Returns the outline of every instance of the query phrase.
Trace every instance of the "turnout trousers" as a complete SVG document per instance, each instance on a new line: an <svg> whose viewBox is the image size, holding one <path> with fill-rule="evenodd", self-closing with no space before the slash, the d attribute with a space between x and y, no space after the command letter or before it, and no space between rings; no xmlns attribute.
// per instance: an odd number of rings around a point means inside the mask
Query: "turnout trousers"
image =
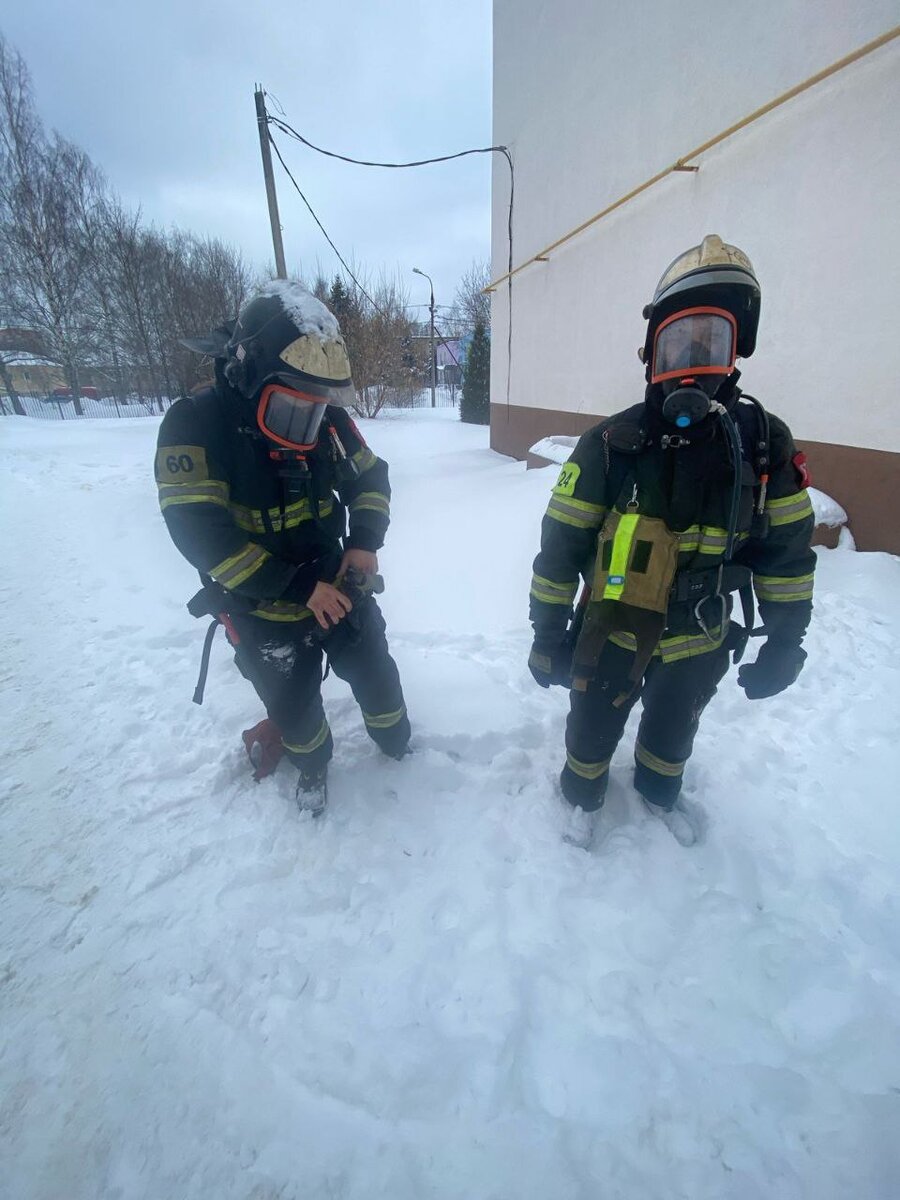
<svg viewBox="0 0 900 1200"><path fill-rule="evenodd" d="M277 623L246 615L232 618L241 642L235 647L235 660L240 671L254 687L265 706L268 717L280 728L286 755L305 777L316 778L324 771L333 754L333 741L321 698L323 644L311 637L311 621ZM410 729L397 667L388 650L384 619L373 597L367 600L368 615L360 631L352 637L343 637L329 652L329 664L336 675L348 683L361 710L367 733L386 754L398 758L407 747Z"/></svg>
<svg viewBox="0 0 900 1200"><path fill-rule="evenodd" d="M665 663L658 656L652 659L639 687L617 708L612 701L629 686L627 678L634 654L608 642L600 655L596 675L584 692L571 690L566 732L566 761L560 780L564 796L571 804L580 806L586 811L596 811L602 805L608 783L609 764L621 738L631 709L640 697L643 709L634 750L636 790L648 801L664 809L672 809L681 789L684 767L691 754L700 716L729 667L730 653L726 645L698 656Z"/></svg>

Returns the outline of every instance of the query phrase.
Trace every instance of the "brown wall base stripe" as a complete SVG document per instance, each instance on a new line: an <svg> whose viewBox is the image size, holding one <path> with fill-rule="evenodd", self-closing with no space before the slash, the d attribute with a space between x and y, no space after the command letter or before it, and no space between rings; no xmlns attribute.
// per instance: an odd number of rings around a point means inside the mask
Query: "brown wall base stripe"
<svg viewBox="0 0 900 1200"><path fill-rule="evenodd" d="M809 441L798 438L798 447L805 451L813 485L839 502L849 515L849 526L859 550L881 550L900 555L900 453ZM529 466L544 464L528 454L529 447L543 438L554 435L578 436L603 419L602 415L493 404L491 408L491 448L500 453L528 461ZM837 541L828 530L819 540L832 546Z"/></svg>

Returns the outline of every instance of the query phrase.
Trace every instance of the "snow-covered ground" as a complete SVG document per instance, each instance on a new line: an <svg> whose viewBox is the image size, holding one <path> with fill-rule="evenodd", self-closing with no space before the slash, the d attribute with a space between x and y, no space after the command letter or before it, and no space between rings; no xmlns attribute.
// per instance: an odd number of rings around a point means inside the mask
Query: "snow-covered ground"
<svg viewBox="0 0 900 1200"><path fill-rule="evenodd" d="M324 685L337 745L328 815L315 825L293 808L290 767L254 786L238 738L263 712L218 641L203 708L190 704L204 628L184 611L196 578L167 540L150 474L157 420L44 423L9 417L0 421L3 669L0 1194L6 1200L423 1200L800 1200L885 1200L900 1193L900 652L900 560L883 555L821 550L809 662L796 687L771 701L749 703L730 676L706 713L686 791L707 813L705 838L688 850L641 808L630 786L630 741L620 747L598 841L590 853L563 843L553 782L560 765L566 694L538 690L527 673L527 589L543 510L556 468L532 472L487 450L487 434L438 409L367 422L365 433L392 465L395 518L382 560L388 628L405 684L418 752L400 764L379 758L342 683Z"/></svg>

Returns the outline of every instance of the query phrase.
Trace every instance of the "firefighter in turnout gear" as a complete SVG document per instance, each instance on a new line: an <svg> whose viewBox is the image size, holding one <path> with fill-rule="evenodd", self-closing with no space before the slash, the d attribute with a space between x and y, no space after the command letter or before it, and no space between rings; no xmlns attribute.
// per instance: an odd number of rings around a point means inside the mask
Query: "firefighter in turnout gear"
<svg viewBox="0 0 900 1200"><path fill-rule="evenodd" d="M686 815L678 795L701 715L733 659L739 661L751 631L766 638L755 661L739 668L738 681L750 700L775 695L796 680L806 656L801 643L811 615L815 556L809 547L814 523L804 456L796 450L788 427L739 390L735 359L753 354L760 311L760 287L746 254L712 234L670 264L644 313L649 325L643 350L647 382L644 402L604 420L582 436L558 478L545 515L529 600L535 639L528 664L537 683L571 685L561 790L569 806L569 839L587 845L607 787L610 762L634 703L643 700L635 748L635 786L649 808L675 827ZM744 626L731 619L735 596L739 598ZM581 579L585 585L575 617L570 612ZM764 628L754 632L754 592Z"/></svg>
<svg viewBox="0 0 900 1200"><path fill-rule="evenodd" d="M354 395L347 353L336 320L328 309L298 284L274 280L244 305L235 323L185 344L214 358L216 383L174 404L161 423L155 464L161 510L176 547L200 573L204 588L190 604L194 616L207 612L224 624L240 671L253 685L267 710L266 733L244 738L249 751L262 751L265 761L253 758L259 774L268 772L283 752L299 770L297 797L301 807L318 814L325 806L327 766L334 747L321 696L323 651L336 675L348 682L362 711L367 732L385 754L398 759L406 752L410 729L397 669L388 651L384 621L372 593L380 588L376 559L389 523L388 465L369 449L346 410ZM272 732L280 741L273 755Z"/></svg>

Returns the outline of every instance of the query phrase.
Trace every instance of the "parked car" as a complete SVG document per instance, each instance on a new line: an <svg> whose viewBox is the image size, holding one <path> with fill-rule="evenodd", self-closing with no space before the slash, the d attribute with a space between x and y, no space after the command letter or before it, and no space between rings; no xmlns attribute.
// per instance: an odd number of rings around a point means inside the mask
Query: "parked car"
<svg viewBox="0 0 900 1200"><path fill-rule="evenodd" d="M72 399L72 390L68 387L57 387L52 390L49 398L52 400L68 400ZM100 399L100 392L96 387L90 386L84 386L80 388L80 394L82 398L93 399Z"/></svg>

